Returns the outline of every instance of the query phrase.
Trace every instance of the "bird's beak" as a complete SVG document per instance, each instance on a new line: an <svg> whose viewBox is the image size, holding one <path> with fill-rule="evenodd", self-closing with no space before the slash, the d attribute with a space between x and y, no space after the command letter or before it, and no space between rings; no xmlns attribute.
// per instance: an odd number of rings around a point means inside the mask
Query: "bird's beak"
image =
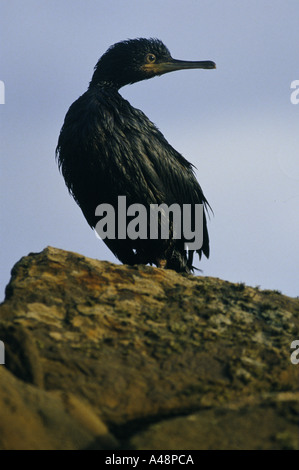
<svg viewBox="0 0 299 470"><path fill-rule="evenodd" d="M159 75L170 72L178 70L187 69L216 69L216 64L212 61L187 61L172 59L166 62L154 63L145 64L142 68L146 71L155 74Z"/></svg>

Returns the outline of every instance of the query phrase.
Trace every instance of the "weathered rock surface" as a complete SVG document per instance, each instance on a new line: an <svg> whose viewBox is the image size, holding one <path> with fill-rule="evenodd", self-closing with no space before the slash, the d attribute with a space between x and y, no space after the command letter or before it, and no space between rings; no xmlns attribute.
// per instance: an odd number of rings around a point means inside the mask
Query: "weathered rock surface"
<svg viewBox="0 0 299 470"><path fill-rule="evenodd" d="M39 450L47 449L52 450L65 450L77 448L102 449L109 449L118 445L116 440L110 435L104 423L97 417L92 409L83 401L67 391L47 392L20 381L2 367L0 371L0 381L1 385L0 394L0 448L8 450L26 450L30 449Z"/></svg>
<svg viewBox="0 0 299 470"><path fill-rule="evenodd" d="M291 363L291 342L299 337L299 299L290 298L273 291L265 291L212 278L182 275L170 271L144 266L122 266L86 258L78 254L49 247L39 253L24 257L14 266L4 302L0 307L0 338L5 344L5 365L0 365L0 449L32 448L73 449L97 448L103 449L299 449L299 366Z"/></svg>

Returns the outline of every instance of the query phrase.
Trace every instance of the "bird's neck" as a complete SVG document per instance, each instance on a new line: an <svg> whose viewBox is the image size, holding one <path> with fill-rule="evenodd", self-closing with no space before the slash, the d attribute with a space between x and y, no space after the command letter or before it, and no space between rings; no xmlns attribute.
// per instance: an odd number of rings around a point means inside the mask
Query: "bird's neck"
<svg viewBox="0 0 299 470"><path fill-rule="evenodd" d="M116 74L113 74L108 71L107 70L97 66L96 67L89 85L89 88L96 87L112 89L118 90L124 85L121 80L117 78Z"/></svg>
<svg viewBox="0 0 299 470"><path fill-rule="evenodd" d="M104 80L91 80L89 84L89 89L104 88L117 91L121 88L121 85L118 84L109 80L102 79Z"/></svg>

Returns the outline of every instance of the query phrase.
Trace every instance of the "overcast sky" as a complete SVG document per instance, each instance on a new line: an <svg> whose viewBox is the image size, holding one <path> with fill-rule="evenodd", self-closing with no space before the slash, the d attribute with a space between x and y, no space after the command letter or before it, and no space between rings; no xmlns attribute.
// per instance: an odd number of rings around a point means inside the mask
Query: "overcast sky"
<svg viewBox="0 0 299 470"><path fill-rule="evenodd" d="M299 4L298 0L12 0L0 0L1 81L5 83L5 104L1 104L1 262L0 299L9 280L12 265L29 252L39 252L48 245L80 253L88 257L118 262L103 242L98 240L86 222L79 208L69 195L55 161L54 154L59 132L66 112L72 102L85 92L97 61L110 45L123 39L139 37L157 37L165 43L175 59L212 60L217 63L217 70L185 70L125 87L120 92L134 106L143 110L160 129L171 144L197 167L197 177L214 211L209 223L211 257L199 263L204 275L264 288L277 289L290 296L299 296L299 130L299 106L291 103L291 82L299 79Z"/></svg>

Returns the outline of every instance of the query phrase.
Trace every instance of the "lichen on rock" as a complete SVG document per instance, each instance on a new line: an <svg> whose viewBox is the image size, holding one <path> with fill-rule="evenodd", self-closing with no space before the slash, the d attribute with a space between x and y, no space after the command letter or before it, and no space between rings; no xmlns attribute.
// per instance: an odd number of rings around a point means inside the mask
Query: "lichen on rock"
<svg viewBox="0 0 299 470"><path fill-rule="evenodd" d="M291 342L298 336L299 300L287 297L275 291L266 291L209 277L187 275L143 265L125 266L87 258L78 254L49 247L41 252L25 256L14 266L4 302L0 305L0 339L5 343L6 361L0 379L5 380L8 373L12 389L16 387L22 400L19 416L7 415L0 429L0 448L18 448L20 441L5 440L5 428L10 422L28 414L28 432L32 437L26 448L42 448L48 441L50 448L60 448L55 439L55 425L43 427L43 438L38 442L40 430L30 394L43 395L41 407L62 407L61 419L81 425L84 411L104 427L102 438L97 439L97 430L86 431L85 437L68 441L67 448L94 448L161 449L260 448L267 449L298 448L298 409L299 398L298 367L290 362ZM72 414L61 398L71 392L73 403L82 403L82 412Z"/></svg>

